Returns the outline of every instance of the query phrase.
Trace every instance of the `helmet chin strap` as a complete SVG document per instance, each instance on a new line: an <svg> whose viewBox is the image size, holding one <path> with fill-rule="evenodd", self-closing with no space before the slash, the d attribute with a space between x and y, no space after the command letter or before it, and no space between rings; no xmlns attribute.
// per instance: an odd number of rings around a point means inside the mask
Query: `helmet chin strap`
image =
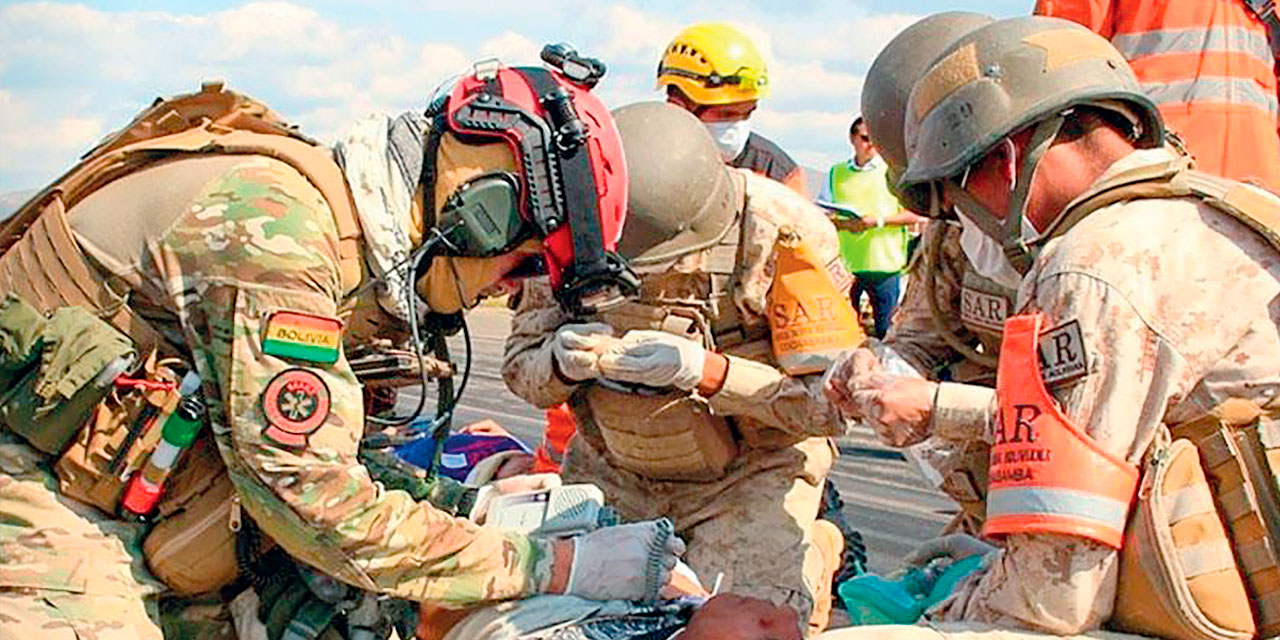
<svg viewBox="0 0 1280 640"><path fill-rule="evenodd" d="M1000 243L1009 262L1018 272L1025 275L1029 271L1033 258L1031 250L1021 237L1025 208L1040 160L1055 140L1065 119L1061 114L1040 122L1036 127L1017 170L1006 214L1002 220L994 215L990 209L971 196L967 191L949 181L941 185L947 197L958 204L981 229L985 233ZM940 196L935 193L932 199L937 201Z"/></svg>

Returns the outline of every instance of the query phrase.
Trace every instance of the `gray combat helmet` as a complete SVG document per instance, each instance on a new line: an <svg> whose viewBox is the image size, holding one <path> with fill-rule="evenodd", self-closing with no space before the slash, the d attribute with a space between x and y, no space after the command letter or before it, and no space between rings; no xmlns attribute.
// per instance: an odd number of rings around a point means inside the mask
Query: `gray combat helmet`
<svg viewBox="0 0 1280 640"><path fill-rule="evenodd" d="M996 21L991 16L961 10L931 15L911 25L896 36L878 55L870 67L862 90L861 109L869 134L887 164L889 187L908 208L923 214L929 213L928 198L911 200L899 192L896 183L906 169L908 162L903 133L905 111L911 88L933 60L962 35Z"/></svg>
<svg viewBox="0 0 1280 640"><path fill-rule="evenodd" d="M741 198L713 140L703 124L686 110L663 102L640 102L613 110L613 116L621 138L629 176L628 210L618 248L619 253L636 267L657 265L712 246L728 232L737 216Z"/></svg>
<svg viewBox="0 0 1280 640"><path fill-rule="evenodd" d="M940 185L990 236L1001 242L1012 264L1024 273L1030 263L1030 251L1019 238L1024 206L1039 159L1052 144L1072 108L1088 105L1115 111L1134 124L1135 145L1141 149L1162 146L1165 131L1157 109L1145 95L1127 62L1108 40L1071 21L1047 17L1031 16L1001 20L963 35L931 63L912 89L904 118L904 139L909 157L907 170L899 181L899 189L932 193L934 184ZM1000 219L958 187L942 182L958 178L1003 140L1017 132L1034 127L1033 134L1021 156L1008 212Z"/></svg>

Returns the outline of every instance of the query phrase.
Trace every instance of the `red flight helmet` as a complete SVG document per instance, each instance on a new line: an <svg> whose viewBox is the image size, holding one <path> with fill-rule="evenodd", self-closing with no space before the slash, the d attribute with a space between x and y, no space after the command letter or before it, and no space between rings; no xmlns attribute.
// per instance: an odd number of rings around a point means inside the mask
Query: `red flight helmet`
<svg viewBox="0 0 1280 640"><path fill-rule="evenodd" d="M504 67L495 63L477 68L459 81L426 112L433 120L427 163L431 165L440 134L448 132L467 144L507 143L517 161L517 175L482 176L478 185L466 185L441 206L437 229L450 221L450 247L457 255L496 255L535 235L543 241L545 267L559 304L574 315L587 315L616 305L638 288L638 281L616 250L626 213L628 179L621 140L609 110L590 90L604 73L604 65L595 59L581 57L566 45L548 45L541 54L548 67ZM430 182L426 194L434 193Z"/></svg>

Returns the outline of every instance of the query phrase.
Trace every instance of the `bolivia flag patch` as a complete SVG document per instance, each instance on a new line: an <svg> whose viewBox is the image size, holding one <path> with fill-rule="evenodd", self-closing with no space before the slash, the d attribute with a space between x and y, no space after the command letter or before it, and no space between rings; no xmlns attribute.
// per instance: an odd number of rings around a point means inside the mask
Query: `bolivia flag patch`
<svg viewBox="0 0 1280 640"><path fill-rule="evenodd" d="M289 311L279 311L272 314L268 320L266 331L262 345L264 353L280 357L329 364L336 362L340 354L341 321L337 319Z"/></svg>

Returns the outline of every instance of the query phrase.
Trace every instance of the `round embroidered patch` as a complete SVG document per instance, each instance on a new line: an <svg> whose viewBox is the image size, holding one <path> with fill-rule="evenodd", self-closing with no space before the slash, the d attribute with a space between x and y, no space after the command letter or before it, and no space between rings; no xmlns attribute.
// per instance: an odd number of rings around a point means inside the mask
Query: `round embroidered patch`
<svg viewBox="0 0 1280 640"><path fill-rule="evenodd" d="M327 387L319 375L307 369L293 368L281 372L269 382L261 397L261 405L269 424L263 432L270 439L284 446L301 447L308 445L307 438L325 422L330 410L330 395Z"/></svg>

